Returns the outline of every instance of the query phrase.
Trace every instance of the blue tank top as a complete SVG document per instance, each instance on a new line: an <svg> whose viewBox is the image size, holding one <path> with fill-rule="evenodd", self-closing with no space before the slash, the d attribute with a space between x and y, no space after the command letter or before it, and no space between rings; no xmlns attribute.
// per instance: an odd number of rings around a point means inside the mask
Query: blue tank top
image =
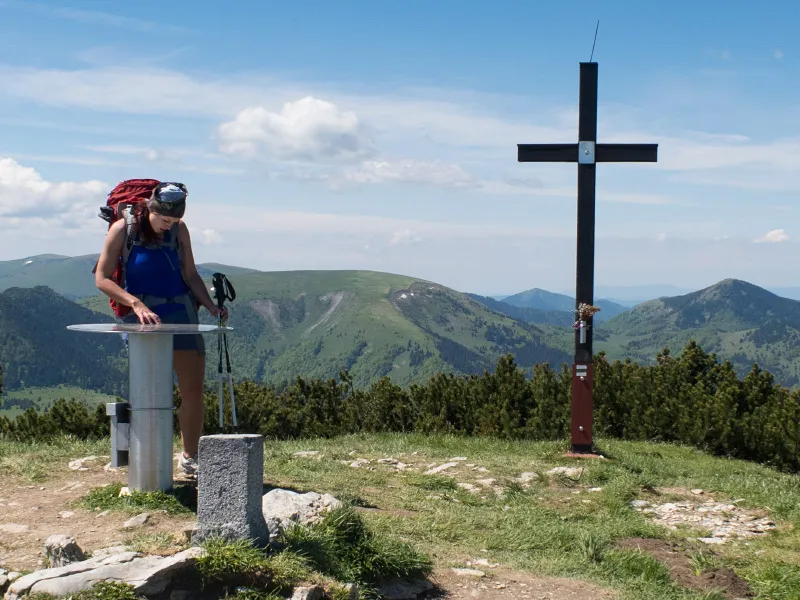
<svg viewBox="0 0 800 600"><path fill-rule="evenodd" d="M142 245L134 245L131 249L126 269L126 290L133 295L145 294L165 298L179 296L188 292L188 287L182 277L178 255L171 247L166 246L150 248ZM184 305L179 302L158 305L150 308L160 316L177 311L185 311ZM173 232L165 232L165 245L169 240L168 236Z"/></svg>

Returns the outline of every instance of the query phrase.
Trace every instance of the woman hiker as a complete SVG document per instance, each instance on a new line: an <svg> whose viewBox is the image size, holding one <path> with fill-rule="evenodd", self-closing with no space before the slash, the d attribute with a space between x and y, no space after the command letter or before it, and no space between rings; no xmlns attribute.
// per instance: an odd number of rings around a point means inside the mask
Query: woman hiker
<svg viewBox="0 0 800 600"><path fill-rule="evenodd" d="M227 318L227 309L216 306L196 269L189 232L182 218L185 212L187 192L184 184L162 183L155 188L149 200L135 204L131 214L114 222L107 234L95 274L97 288L114 300L133 309L122 320L129 323L156 324L160 323L185 324L198 322L195 298L215 317ZM204 421L203 392L205 376L205 347L202 335L174 335L174 367L182 400L179 415L183 451L178 457L178 466L186 475L196 475L198 445ZM130 254L125 268L124 289L110 279L123 253L128 222L130 226Z"/></svg>

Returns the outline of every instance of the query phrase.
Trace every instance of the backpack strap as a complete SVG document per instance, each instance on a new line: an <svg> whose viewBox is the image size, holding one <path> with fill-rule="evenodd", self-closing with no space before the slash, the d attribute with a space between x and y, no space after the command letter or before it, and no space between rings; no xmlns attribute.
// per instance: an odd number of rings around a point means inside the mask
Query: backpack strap
<svg viewBox="0 0 800 600"><path fill-rule="evenodd" d="M125 288L126 267L133 245L140 244L138 232L132 234L134 219L131 208L129 207L122 212L122 217L125 221L124 236L121 259L121 274L120 287Z"/></svg>
<svg viewBox="0 0 800 600"><path fill-rule="evenodd" d="M148 304L172 303L177 302L183 304L186 308L190 323L199 324L199 317L198 312L199 304L190 286L187 281L187 292L178 296L170 298L165 298L146 295L136 295L139 299ZM177 268L183 277L183 267L181 244L179 234L179 223L176 223L165 235L165 240L159 244L162 250L170 249L174 250L178 259L178 264L172 267ZM142 245L137 228L133 227L134 217L126 212L126 241L123 247L124 264L126 264L133 246ZM172 262L168 255L168 261Z"/></svg>

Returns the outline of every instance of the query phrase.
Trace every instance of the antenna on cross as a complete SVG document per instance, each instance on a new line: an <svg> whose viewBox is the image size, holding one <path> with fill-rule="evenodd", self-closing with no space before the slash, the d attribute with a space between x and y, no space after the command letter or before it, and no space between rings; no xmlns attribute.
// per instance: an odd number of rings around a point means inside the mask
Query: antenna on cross
<svg viewBox="0 0 800 600"><path fill-rule="evenodd" d="M597 36L598 31L599 27L599 18L596 25L596 29L590 57L589 62L592 62Z"/></svg>

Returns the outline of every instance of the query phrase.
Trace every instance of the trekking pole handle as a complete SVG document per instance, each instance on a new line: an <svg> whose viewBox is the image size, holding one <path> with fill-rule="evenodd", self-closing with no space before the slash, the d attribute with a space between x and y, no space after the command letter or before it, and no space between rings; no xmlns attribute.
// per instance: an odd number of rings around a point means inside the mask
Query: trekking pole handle
<svg viewBox="0 0 800 600"><path fill-rule="evenodd" d="M231 283L224 274L218 272L213 274L212 279L212 286L213 294L219 308L223 308L225 300L235 301L236 293Z"/></svg>

